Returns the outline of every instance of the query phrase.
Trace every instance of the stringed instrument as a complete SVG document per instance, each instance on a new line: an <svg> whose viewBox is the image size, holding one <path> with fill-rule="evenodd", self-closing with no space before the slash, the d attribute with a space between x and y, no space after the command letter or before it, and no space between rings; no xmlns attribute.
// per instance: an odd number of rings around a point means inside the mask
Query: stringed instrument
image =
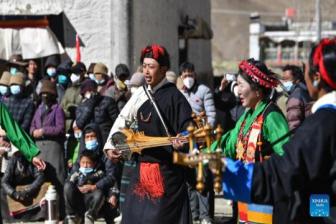
<svg viewBox="0 0 336 224"><path fill-rule="evenodd" d="M137 153L141 155L143 150L146 149L154 148L162 146L169 146L173 144L173 141L178 140L182 143L189 143L188 135L173 137L165 137L147 136L142 132L135 132L131 129L124 128L120 131L113 134L111 139L112 143L116 149L120 152L125 159L129 159L133 153ZM204 142L205 132L201 129L196 129L193 134L198 142Z"/></svg>

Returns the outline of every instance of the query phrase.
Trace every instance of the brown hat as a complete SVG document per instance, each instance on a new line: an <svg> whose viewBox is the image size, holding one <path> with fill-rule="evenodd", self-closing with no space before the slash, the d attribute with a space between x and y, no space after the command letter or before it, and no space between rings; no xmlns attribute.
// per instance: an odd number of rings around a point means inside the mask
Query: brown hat
<svg viewBox="0 0 336 224"><path fill-rule="evenodd" d="M41 94L44 93L49 93L55 96L57 96L56 84L47 79L46 79L42 81Z"/></svg>
<svg viewBox="0 0 336 224"><path fill-rule="evenodd" d="M11 75L8 71L4 71L1 77L0 81L0 85L9 86L11 77Z"/></svg>
<svg viewBox="0 0 336 224"><path fill-rule="evenodd" d="M19 72L18 71L15 75L11 75L10 81L9 85L19 85L23 86L25 84L24 77L23 73Z"/></svg>
<svg viewBox="0 0 336 224"><path fill-rule="evenodd" d="M107 75L108 71L108 70L105 64L101 63L97 63L94 67L93 72L95 74L102 74Z"/></svg>
<svg viewBox="0 0 336 224"><path fill-rule="evenodd" d="M11 55L8 61L11 64L19 66L27 66L28 64L28 63L23 61L22 55L16 54L12 55Z"/></svg>

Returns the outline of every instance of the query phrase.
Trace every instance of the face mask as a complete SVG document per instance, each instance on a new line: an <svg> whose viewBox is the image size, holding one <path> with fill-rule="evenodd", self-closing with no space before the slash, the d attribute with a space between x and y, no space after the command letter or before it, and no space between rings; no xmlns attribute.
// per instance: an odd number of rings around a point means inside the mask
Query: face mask
<svg viewBox="0 0 336 224"><path fill-rule="evenodd" d="M195 82L195 79L191 77L185 77L187 78L183 79L183 82L184 86L188 88L189 89L191 89L193 86Z"/></svg>
<svg viewBox="0 0 336 224"><path fill-rule="evenodd" d="M95 80L98 85L103 85L105 83L105 79L100 80L96 80L95 78L94 82Z"/></svg>
<svg viewBox="0 0 336 224"><path fill-rule="evenodd" d="M82 134L82 132L80 131L76 132L74 132L74 137L78 140L81 138Z"/></svg>
<svg viewBox="0 0 336 224"><path fill-rule="evenodd" d="M13 75L15 75L17 71L17 68L13 67L10 68L10 73Z"/></svg>
<svg viewBox="0 0 336 224"><path fill-rule="evenodd" d="M93 73L90 73L89 76L90 79L94 81L95 81L95 77Z"/></svg>
<svg viewBox="0 0 336 224"><path fill-rule="evenodd" d="M53 77L56 75L56 69L54 68L48 68L46 72L47 72L48 76Z"/></svg>
<svg viewBox="0 0 336 224"><path fill-rule="evenodd" d="M90 150L94 150L98 147L98 143L96 139L95 139L93 140L92 140L85 142L86 149Z"/></svg>
<svg viewBox="0 0 336 224"><path fill-rule="evenodd" d="M64 85L66 85L68 83L68 79L66 75L61 74L59 75L58 76L58 83Z"/></svg>
<svg viewBox="0 0 336 224"><path fill-rule="evenodd" d="M0 94L2 95L6 95L8 92L8 87L6 86L0 86Z"/></svg>
<svg viewBox="0 0 336 224"><path fill-rule="evenodd" d="M90 92L86 92L84 95L84 96L86 99L90 99L92 95L92 93Z"/></svg>
<svg viewBox="0 0 336 224"><path fill-rule="evenodd" d="M93 172L95 170L93 168L85 167L80 167L79 170L82 174L86 175Z"/></svg>
<svg viewBox="0 0 336 224"><path fill-rule="evenodd" d="M73 73L72 75L71 73L70 79L72 83L75 83L79 81L80 77L80 76Z"/></svg>
<svg viewBox="0 0 336 224"><path fill-rule="evenodd" d="M318 80L314 80L313 82L313 86L316 88L318 88L319 82Z"/></svg>
<svg viewBox="0 0 336 224"><path fill-rule="evenodd" d="M283 86L284 86L286 91L289 92L290 92L291 88L292 90L293 82L291 81L285 81L284 83L283 81Z"/></svg>
<svg viewBox="0 0 336 224"><path fill-rule="evenodd" d="M10 90L13 95L16 95L20 93L21 89L19 85L12 85L11 87L10 85Z"/></svg>

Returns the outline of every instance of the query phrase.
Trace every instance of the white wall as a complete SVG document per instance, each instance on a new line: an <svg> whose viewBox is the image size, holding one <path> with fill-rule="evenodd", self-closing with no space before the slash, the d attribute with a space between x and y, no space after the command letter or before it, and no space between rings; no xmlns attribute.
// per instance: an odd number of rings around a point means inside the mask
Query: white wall
<svg viewBox="0 0 336 224"><path fill-rule="evenodd" d="M84 46L81 47L81 51L82 61L88 66L92 62L100 62L104 63L109 67L109 71L113 68L112 63L113 52L112 51L114 43L113 38L112 15L112 1L90 0L78 0L74 1L65 1L64 8L64 12L69 21L79 35L82 41ZM71 31L65 30L70 27L65 27L64 33L65 37L65 42L73 42L75 37ZM67 52L74 61L75 58L75 48L66 48Z"/></svg>
<svg viewBox="0 0 336 224"><path fill-rule="evenodd" d="M133 1L134 23L133 31L134 47L133 54L135 57L133 60L134 65L139 65L140 52L142 48L151 43L156 43L161 44L166 47L171 57L171 66L173 71L178 72L178 26L181 21L181 16L187 14L190 18L201 17L210 24L210 1L206 0L187 0L183 1L177 0L143 0L139 1ZM199 74L200 73L211 73L211 43L207 40L189 40L189 61L194 63Z"/></svg>
<svg viewBox="0 0 336 224"><path fill-rule="evenodd" d="M83 44L81 48L82 61L88 66L90 62L103 62L113 71L117 63L130 61L131 67L135 69L139 64L140 50L148 44L153 43L157 43L166 47L171 57L172 70L178 72L178 26L181 22L182 15L188 15L190 18L201 17L210 25L210 0L96 0L47 0L43 1L33 0L0 0L0 6L7 4L9 8L17 9L21 7L26 8L29 4L30 10L18 10L16 14L53 14L63 11L68 23L64 23L64 35L66 50L71 59L75 61L75 34L78 33ZM211 73L211 48L209 40L189 40L189 60L195 64L198 73ZM131 22L130 34L125 33L128 17ZM125 11L127 6L125 2L129 2L132 8L129 17ZM128 42L131 48L129 53L126 52ZM126 41L128 36L131 41Z"/></svg>

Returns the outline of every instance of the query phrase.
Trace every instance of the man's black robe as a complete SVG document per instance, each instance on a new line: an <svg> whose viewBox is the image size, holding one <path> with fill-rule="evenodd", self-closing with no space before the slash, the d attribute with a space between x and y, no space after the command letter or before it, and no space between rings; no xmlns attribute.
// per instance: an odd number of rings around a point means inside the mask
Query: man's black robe
<svg viewBox="0 0 336 224"><path fill-rule="evenodd" d="M278 213L278 220L274 220L273 223L335 223L335 220L330 222L325 219L310 217L309 202L311 194L328 194L330 197L330 202L331 206L335 206L336 186L336 110L329 108L323 108L307 118L288 143L284 145L285 154L281 156L274 155L268 160L262 163L256 163L254 169L252 187L252 201L256 203L267 204L274 204L280 201L289 200L290 202L287 208L282 208L282 211L273 211Z"/></svg>
<svg viewBox="0 0 336 224"><path fill-rule="evenodd" d="M191 217L186 182L186 175L185 168L172 164L172 152L173 148L171 146L146 149L136 159L136 167L130 178L130 184L127 190L125 200L122 223L127 224L143 223L144 224L174 224L185 224L190 223ZM153 95L168 128L171 136L175 136L179 133L185 130L188 125L192 121L191 116L192 111L190 106L186 99L179 91L174 84L167 83L157 89ZM134 192L135 185L139 182L139 168L141 162L152 163L158 163L160 166L160 171L163 178L164 190L164 196L158 199L150 199L146 197L142 198ZM142 105L137 112L138 127L139 131L143 131L146 136L167 136L166 132L150 100L146 100Z"/></svg>

